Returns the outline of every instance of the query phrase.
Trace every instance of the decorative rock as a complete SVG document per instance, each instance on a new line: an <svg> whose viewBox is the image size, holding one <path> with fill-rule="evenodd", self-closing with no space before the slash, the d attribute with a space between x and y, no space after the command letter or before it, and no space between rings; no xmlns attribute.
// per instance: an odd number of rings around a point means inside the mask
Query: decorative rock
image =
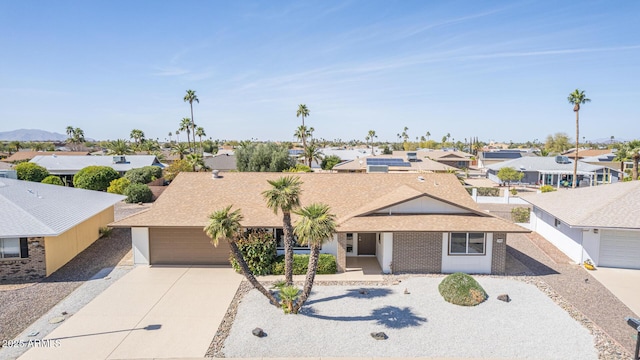
<svg viewBox="0 0 640 360"><path fill-rule="evenodd" d="M49 322L51 324L55 324L63 322L65 319L65 318L61 316L59 317L55 317L50 319Z"/></svg>
<svg viewBox="0 0 640 360"><path fill-rule="evenodd" d="M64 316L68 314L66 311L64 311L60 314Z"/></svg>
<svg viewBox="0 0 640 360"><path fill-rule="evenodd" d="M507 303L511 301L511 300L508 294L502 294L497 296L497 299L501 301L507 302Z"/></svg>
<svg viewBox="0 0 640 360"><path fill-rule="evenodd" d="M369 294L368 293L368 291L364 290L359 290L359 293L363 295Z"/></svg>
<svg viewBox="0 0 640 360"><path fill-rule="evenodd" d="M399 285L401 281L399 280L395 280L397 281L393 281L392 284L393 285Z"/></svg>
<svg viewBox="0 0 640 360"><path fill-rule="evenodd" d="M404 293L405 294L410 294L410 291L409 293L408 288L405 288Z"/></svg>
<svg viewBox="0 0 640 360"><path fill-rule="evenodd" d="M371 335L374 339L379 340L385 340L389 337L383 332L372 332Z"/></svg>
<svg viewBox="0 0 640 360"><path fill-rule="evenodd" d="M262 329L257 327L258 328L253 329L252 332L253 335L260 338L265 337L266 335Z"/></svg>

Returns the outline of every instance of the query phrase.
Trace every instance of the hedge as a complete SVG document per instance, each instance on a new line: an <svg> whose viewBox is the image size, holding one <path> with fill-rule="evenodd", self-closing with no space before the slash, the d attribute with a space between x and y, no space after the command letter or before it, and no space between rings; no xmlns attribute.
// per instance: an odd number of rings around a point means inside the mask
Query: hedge
<svg viewBox="0 0 640 360"><path fill-rule="evenodd" d="M18 179L21 180L37 182L42 182L45 178L49 176L47 169L35 163L28 162L24 162L15 166L15 171L16 169Z"/></svg>
<svg viewBox="0 0 640 360"><path fill-rule="evenodd" d="M119 178L120 176L118 172L112 168L107 166L89 166L82 169L74 175L73 181L74 187L85 189L101 191L106 191L112 181Z"/></svg>
<svg viewBox="0 0 640 360"><path fill-rule="evenodd" d="M64 182L60 179L60 177L53 175L49 175L41 181L42 183L46 184L50 184L55 185L64 186Z"/></svg>
<svg viewBox="0 0 640 360"><path fill-rule="evenodd" d="M318 264L317 274L335 274L337 270L336 258L330 254L320 254ZM294 254L294 258L293 271L294 275L305 275L307 271L309 258L309 254ZM276 262L273 263L271 273L274 275L284 275L284 255L276 257Z"/></svg>
<svg viewBox="0 0 640 360"><path fill-rule="evenodd" d="M153 198L153 194L149 187L145 184L131 184L124 190L123 195L127 196L126 202L129 203L141 203L139 202L146 203L151 202L152 198Z"/></svg>
<svg viewBox="0 0 640 360"><path fill-rule="evenodd" d="M251 232L245 237L238 239L236 243L248 266L254 275L266 275L270 273L272 265L276 258L276 242L272 234L264 231L259 231L255 232ZM232 254L230 260L232 267L238 272L240 272L240 267Z"/></svg>

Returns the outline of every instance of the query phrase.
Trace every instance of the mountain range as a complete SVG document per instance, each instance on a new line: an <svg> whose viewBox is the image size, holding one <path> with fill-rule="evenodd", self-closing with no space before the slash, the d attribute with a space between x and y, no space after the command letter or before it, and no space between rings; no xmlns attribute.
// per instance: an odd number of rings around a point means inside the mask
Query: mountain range
<svg viewBox="0 0 640 360"><path fill-rule="evenodd" d="M36 129L19 129L11 131L0 132L0 141L64 141L67 139L67 135Z"/></svg>

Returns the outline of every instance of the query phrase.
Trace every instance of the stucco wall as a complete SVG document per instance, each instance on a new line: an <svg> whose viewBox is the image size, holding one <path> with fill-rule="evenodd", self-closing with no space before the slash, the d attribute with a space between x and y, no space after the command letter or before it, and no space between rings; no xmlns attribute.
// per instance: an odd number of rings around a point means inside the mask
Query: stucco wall
<svg viewBox="0 0 640 360"><path fill-rule="evenodd" d="M57 270L97 240L99 236L99 229L114 221L114 211L112 206L97 214L62 234L56 237L44 237L45 250L46 274L48 276Z"/></svg>
<svg viewBox="0 0 640 360"><path fill-rule="evenodd" d="M492 272L493 237L493 233L486 233L486 244L485 254L481 255L449 255L449 233L444 233L441 239L442 247L441 255L442 257L442 273L446 273L463 272L473 274L488 274Z"/></svg>
<svg viewBox="0 0 640 360"><path fill-rule="evenodd" d="M11 282L36 281L41 279L46 276L45 261L45 255L44 242L42 237L35 237L31 238L28 238L28 258L6 259L0 260L0 283Z"/></svg>

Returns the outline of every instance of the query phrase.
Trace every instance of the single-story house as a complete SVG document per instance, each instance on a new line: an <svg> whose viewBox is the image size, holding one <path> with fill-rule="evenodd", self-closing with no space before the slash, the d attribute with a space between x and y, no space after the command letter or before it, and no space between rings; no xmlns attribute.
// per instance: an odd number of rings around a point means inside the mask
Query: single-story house
<svg viewBox="0 0 640 360"><path fill-rule="evenodd" d="M13 167L13 165L9 163L0 161L0 170L11 170Z"/></svg>
<svg viewBox="0 0 640 360"><path fill-rule="evenodd" d="M124 199L124 196L107 193L4 178L0 182L0 281L38 280L53 273L98 239L100 228L114 221L114 204Z"/></svg>
<svg viewBox="0 0 640 360"><path fill-rule="evenodd" d="M74 175L82 169L89 166L107 166L111 167L123 175L126 171L147 166L157 166L162 168L166 167L157 158L155 155L125 155L103 156L63 156L54 154L46 156L36 156L30 162L35 163L47 169L49 173L60 177L68 183L72 183Z"/></svg>
<svg viewBox="0 0 640 360"><path fill-rule="evenodd" d="M479 153L478 162L478 168L488 168L489 166L507 161L517 159L524 157L528 157L537 156L531 149L526 150L510 149L508 150L504 150L484 151Z"/></svg>
<svg viewBox="0 0 640 360"><path fill-rule="evenodd" d="M592 157L602 156L606 155L611 154L611 149L579 149L577 155L578 159L582 159ZM571 159L576 159L576 150L575 148L561 154Z"/></svg>
<svg viewBox="0 0 640 360"><path fill-rule="evenodd" d="M548 185L559 187L563 185L571 184L573 176L574 161L564 156L557 156L553 157L524 157L491 165L487 167L487 177L498 184L502 182L497 176L499 170L505 167L511 167L525 174L520 182L525 184ZM600 165L592 165L579 160L577 168L578 181L578 186L587 186L596 184L609 183L620 181L622 176L619 170Z"/></svg>
<svg viewBox="0 0 640 360"><path fill-rule="evenodd" d="M17 162L28 161L32 159L37 156L55 155L62 156L86 156L90 153L87 151L19 151L14 153L4 161L13 163Z"/></svg>
<svg viewBox="0 0 640 360"><path fill-rule="evenodd" d="M204 158L204 163L209 169L223 171L235 171L237 168L236 162L236 158L235 154L224 153L222 154L217 154L210 157Z"/></svg>
<svg viewBox="0 0 640 360"><path fill-rule="evenodd" d="M339 173L353 173L388 172L392 173L401 172L424 173L433 172L452 172L458 170L457 168L441 163L435 161L428 158L418 158L415 152L409 152L403 155L386 155L368 156L354 160L342 162L334 166L332 170Z"/></svg>
<svg viewBox="0 0 640 360"><path fill-rule="evenodd" d="M393 151L393 156L406 156L410 153L415 153L418 159L423 159L427 158L432 160L458 169L469 168L472 162L473 155L468 153L456 150L441 150L421 149L416 151Z"/></svg>
<svg viewBox="0 0 640 360"><path fill-rule="evenodd" d="M590 258L596 266L640 269L640 208L637 203L640 198L640 180L578 189L574 189L531 195L522 195L523 199L533 205L530 221L531 230L538 232L578 264Z"/></svg>
<svg viewBox="0 0 640 360"><path fill-rule="evenodd" d="M337 233L323 244L321 252L333 254L337 258L338 271L344 272L350 257L375 257L384 273L420 272L425 273L447 273L461 271L469 273L503 273L505 269L507 234L529 232L529 230L481 211L453 174L375 174L296 173L303 183L300 197L302 205L320 202L327 204L336 216L338 225ZM226 242L213 247L203 230L208 222L208 215L229 205L241 209L244 218L241 224L244 228L266 229L276 236L279 251L283 249L282 234L282 217L266 207L262 192L270 188L268 181L284 176L278 173L259 173L229 172L219 176L206 173L180 173L148 210L110 224L114 227L131 228L135 264L157 265L228 264L229 250ZM308 252L308 247L296 245L296 252ZM298 216L292 214L294 224Z"/></svg>

